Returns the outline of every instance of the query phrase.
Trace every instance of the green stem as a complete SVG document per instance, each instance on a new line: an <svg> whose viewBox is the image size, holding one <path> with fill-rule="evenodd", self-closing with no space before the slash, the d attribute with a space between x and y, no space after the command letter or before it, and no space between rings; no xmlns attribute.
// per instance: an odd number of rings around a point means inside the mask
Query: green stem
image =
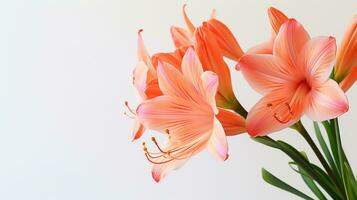
<svg viewBox="0 0 357 200"><path fill-rule="evenodd" d="M296 129L304 138L310 146L321 163L328 174L333 180L336 185L339 185L336 177L332 171L330 167L322 154L305 128L301 122L302 121L300 121L296 123Z"/></svg>

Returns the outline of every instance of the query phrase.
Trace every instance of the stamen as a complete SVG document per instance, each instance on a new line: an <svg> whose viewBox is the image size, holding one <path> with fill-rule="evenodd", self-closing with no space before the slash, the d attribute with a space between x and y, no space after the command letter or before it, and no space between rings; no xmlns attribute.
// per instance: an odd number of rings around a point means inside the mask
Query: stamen
<svg viewBox="0 0 357 200"><path fill-rule="evenodd" d="M134 116L130 116L127 112L124 112L124 116L125 115L130 118L132 119L136 119L135 118Z"/></svg>
<svg viewBox="0 0 357 200"><path fill-rule="evenodd" d="M277 107L273 108L273 104L268 102L267 107L269 107L271 112L273 113L273 117L280 123L284 124L289 122L292 118L293 114L291 107L289 104L290 103L284 103L282 106L281 104L276 106ZM286 109L287 107L287 111Z"/></svg>
<svg viewBox="0 0 357 200"><path fill-rule="evenodd" d="M125 101L125 105L128 109L130 113L131 112L135 117L136 113L133 111L132 107L131 109L128 103L128 101Z"/></svg>

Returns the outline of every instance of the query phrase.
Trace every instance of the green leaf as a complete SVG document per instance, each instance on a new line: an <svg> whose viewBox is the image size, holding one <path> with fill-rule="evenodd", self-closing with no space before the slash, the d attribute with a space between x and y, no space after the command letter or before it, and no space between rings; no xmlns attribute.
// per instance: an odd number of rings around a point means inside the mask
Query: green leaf
<svg viewBox="0 0 357 200"><path fill-rule="evenodd" d="M331 150L333 156L335 161L336 165L337 166L340 166L339 156L338 153L336 137L334 130L331 126L329 122L327 121L323 121L322 123L325 129L328 136ZM337 167L337 171L338 170L340 174L340 169L341 168Z"/></svg>
<svg viewBox="0 0 357 200"><path fill-rule="evenodd" d="M313 200L314 199L310 197L296 189L291 186L278 178L263 168L262 169L262 176L265 181L270 184L283 190L287 191L300 197L304 199L311 200Z"/></svg>
<svg viewBox="0 0 357 200"><path fill-rule="evenodd" d="M339 172L330 152L329 148L328 148L322 135L318 124L317 122L313 122L316 135L316 136L323 151L325 156L329 163L336 177L339 177ZM340 181L342 184L342 180L337 180Z"/></svg>

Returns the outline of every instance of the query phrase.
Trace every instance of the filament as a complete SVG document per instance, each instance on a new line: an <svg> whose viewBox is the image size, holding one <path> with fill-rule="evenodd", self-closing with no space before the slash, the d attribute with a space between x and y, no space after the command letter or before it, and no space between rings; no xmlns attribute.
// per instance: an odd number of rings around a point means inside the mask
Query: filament
<svg viewBox="0 0 357 200"><path fill-rule="evenodd" d="M273 117L280 123L284 124L289 122L292 118L293 114L291 107L288 103L281 104L274 107L275 106L271 103L269 103L268 102L267 107L269 107L271 112L273 113Z"/></svg>

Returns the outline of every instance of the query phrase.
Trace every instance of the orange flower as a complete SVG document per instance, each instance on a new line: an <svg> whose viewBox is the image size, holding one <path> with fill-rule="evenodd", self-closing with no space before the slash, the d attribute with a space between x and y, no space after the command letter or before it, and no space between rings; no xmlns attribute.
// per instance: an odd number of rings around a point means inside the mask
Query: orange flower
<svg viewBox="0 0 357 200"><path fill-rule="evenodd" d="M337 82L341 82L345 77L349 75L353 68L356 68L357 64L357 16L356 14L347 29L340 45L340 47L337 54L337 58L334 70L334 78ZM350 78L353 83L356 80L351 79L353 76L352 74Z"/></svg>
<svg viewBox="0 0 357 200"><path fill-rule="evenodd" d="M211 17L207 22L203 22L209 31L210 30L212 33L212 37L216 40L219 47L222 52L223 56L224 56L233 60L238 61L239 59L244 53L238 43L233 34L225 24L215 18L216 14L215 10L212 11ZM183 14L186 25L187 25L188 31L182 28L173 26L171 29L171 33L174 43L177 48L184 46L190 46L195 44L193 37L196 28L188 17L185 10L185 6L184 4L183 9Z"/></svg>
<svg viewBox="0 0 357 200"><path fill-rule="evenodd" d="M247 130L250 135L255 136L259 136L274 132L290 126L297 122L305 112L309 118L315 121L321 121L334 118L348 111L348 102L344 93L334 80L329 79L329 76L335 56L336 46L334 37L318 37L310 39L309 35L303 27L295 19L290 19L282 25L276 37L273 48L273 55L264 54L248 54L242 57L239 63L241 69L244 76L250 85L264 96L250 111L247 118Z"/></svg>
<svg viewBox="0 0 357 200"><path fill-rule="evenodd" d="M166 63L159 62L157 70L159 86L164 95L145 101L140 104L136 110L139 121L149 128L155 130L169 134L169 139L168 144L163 148L159 146L155 138L152 139L159 151L158 153L153 153L148 150L144 142L144 148L145 154L149 161L154 164L152 174L154 180L159 181L171 170L179 167L188 159L192 156L207 148L220 160L226 160L228 156L228 149L224 129L216 116L219 111L216 105L215 97L218 86L218 76L214 73L210 71L204 71L200 62L193 49L189 47L182 61L181 68L182 73L176 68ZM240 124L244 125L244 118L235 118L240 121L234 124ZM239 129L235 128L235 131L244 131L244 126ZM233 115L227 114L227 118Z"/></svg>

